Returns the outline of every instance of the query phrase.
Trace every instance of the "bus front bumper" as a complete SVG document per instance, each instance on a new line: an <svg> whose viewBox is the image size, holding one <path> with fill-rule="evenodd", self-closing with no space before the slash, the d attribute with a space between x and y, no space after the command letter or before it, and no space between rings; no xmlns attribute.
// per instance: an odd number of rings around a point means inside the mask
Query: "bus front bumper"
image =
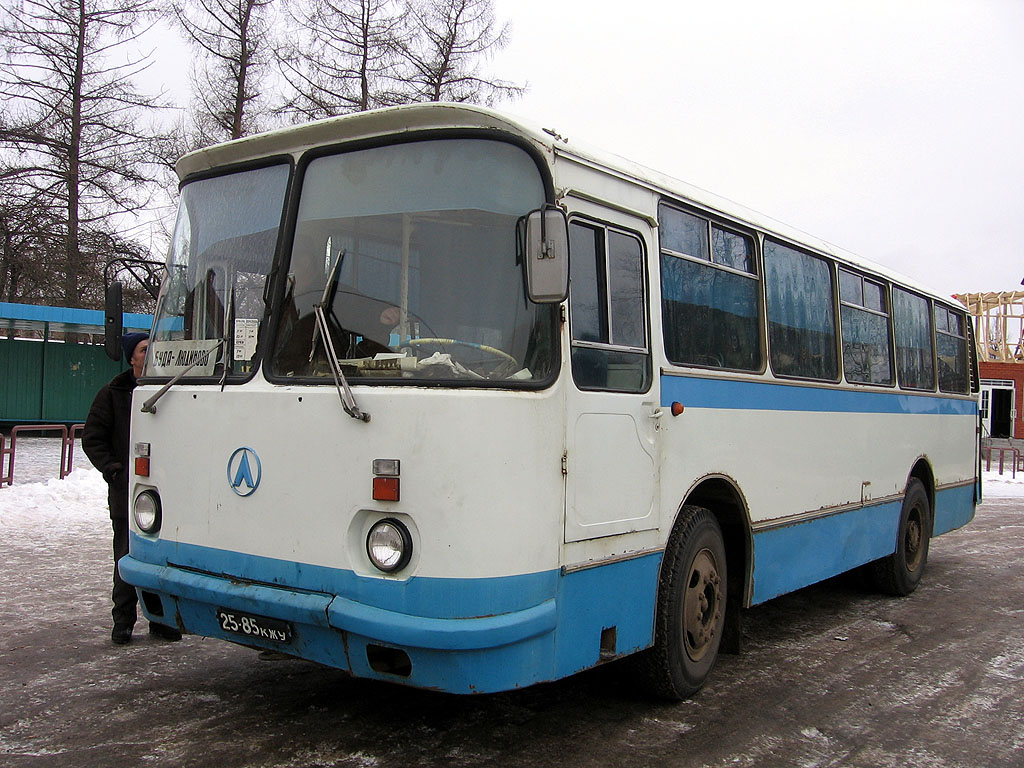
<svg viewBox="0 0 1024 768"><path fill-rule="evenodd" d="M186 632L223 639L257 648L270 649L342 669L358 676L459 693L500 691L552 678L557 607L554 598L514 612L475 618L437 618L412 615L365 604L338 595L289 589L180 568L173 565L148 563L128 555L118 562L121 577L138 589L143 612L150 621L176 625ZM227 630L218 614L225 612L268 618L290 626L286 643L256 634L242 634ZM407 657L408 663L393 663Z"/></svg>

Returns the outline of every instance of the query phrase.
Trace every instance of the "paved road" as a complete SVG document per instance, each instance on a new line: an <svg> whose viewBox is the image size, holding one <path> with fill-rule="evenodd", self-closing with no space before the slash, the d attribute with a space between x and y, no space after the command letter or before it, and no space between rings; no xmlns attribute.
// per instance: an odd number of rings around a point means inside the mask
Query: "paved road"
<svg viewBox="0 0 1024 768"><path fill-rule="evenodd" d="M173 645L143 637L124 649L109 645L105 530L89 536L40 530L34 539L0 545L0 766L34 766L370 766L382 768L413 766L796 766L933 767L1024 766L1024 500L993 500L982 507L970 527L934 541L924 583L910 599L891 599L867 594L848 579L832 580L746 612L743 655L722 657L709 685L695 699L677 704L654 703L635 693L616 664L553 684L505 694L462 698L349 679L344 674L298 661L261 662L254 651L190 636Z"/></svg>

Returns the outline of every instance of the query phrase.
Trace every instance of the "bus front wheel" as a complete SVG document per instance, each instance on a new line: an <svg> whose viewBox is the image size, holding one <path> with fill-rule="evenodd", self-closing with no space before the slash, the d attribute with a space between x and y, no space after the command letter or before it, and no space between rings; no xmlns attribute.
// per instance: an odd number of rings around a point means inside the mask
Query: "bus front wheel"
<svg viewBox="0 0 1024 768"><path fill-rule="evenodd" d="M931 509L928 494L920 480L912 477L908 483L901 511L897 544L895 553L867 565L869 579L872 585L880 591L897 596L907 596L915 590L922 577L928 555L931 527Z"/></svg>
<svg viewBox="0 0 1024 768"><path fill-rule="evenodd" d="M716 661L724 627L727 587L726 559L722 533L716 518L705 508L688 506L683 508L667 544L659 586L654 645L640 655L638 662L649 689L657 695L676 700L684 699L698 691L709 675Z"/></svg>

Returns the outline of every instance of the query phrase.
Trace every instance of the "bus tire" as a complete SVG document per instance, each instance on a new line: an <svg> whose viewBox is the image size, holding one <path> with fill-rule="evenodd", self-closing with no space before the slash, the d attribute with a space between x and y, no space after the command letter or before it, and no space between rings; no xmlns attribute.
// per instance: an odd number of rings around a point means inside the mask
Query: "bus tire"
<svg viewBox="0 0 1024 768"><path fill-rule="evenodd" d="M907 596L915 590L922 577L927 560L931 527L931 508L927 492L919 478L910 478L902 505L896 550L893 554L869 564L867 572L872 586L882 592L897 596Z"/></svg>
<svg viewBox="0 0 1024 768"><path fill-rule="evenodd" d="M700 690L715 664L725 625L727 587L726 556L721 528L712 513L702 507L686 506L682 510L668 542L660 576L653 646L641 654L638 663L648 690L658 696L673 700L685 699Z"/></svg>

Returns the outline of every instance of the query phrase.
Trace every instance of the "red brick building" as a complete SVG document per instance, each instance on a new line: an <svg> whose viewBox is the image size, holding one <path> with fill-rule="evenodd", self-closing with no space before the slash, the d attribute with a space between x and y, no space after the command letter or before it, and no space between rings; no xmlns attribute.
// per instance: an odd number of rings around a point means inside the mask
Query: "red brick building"
<svg viewBox="0 0 1024 768"><path fill-rule="evenodd" d="M981 411L984 437L1003 438L1007 437L1024 438L1024 363L979 361L979 371L981 382Z"/></svg>

